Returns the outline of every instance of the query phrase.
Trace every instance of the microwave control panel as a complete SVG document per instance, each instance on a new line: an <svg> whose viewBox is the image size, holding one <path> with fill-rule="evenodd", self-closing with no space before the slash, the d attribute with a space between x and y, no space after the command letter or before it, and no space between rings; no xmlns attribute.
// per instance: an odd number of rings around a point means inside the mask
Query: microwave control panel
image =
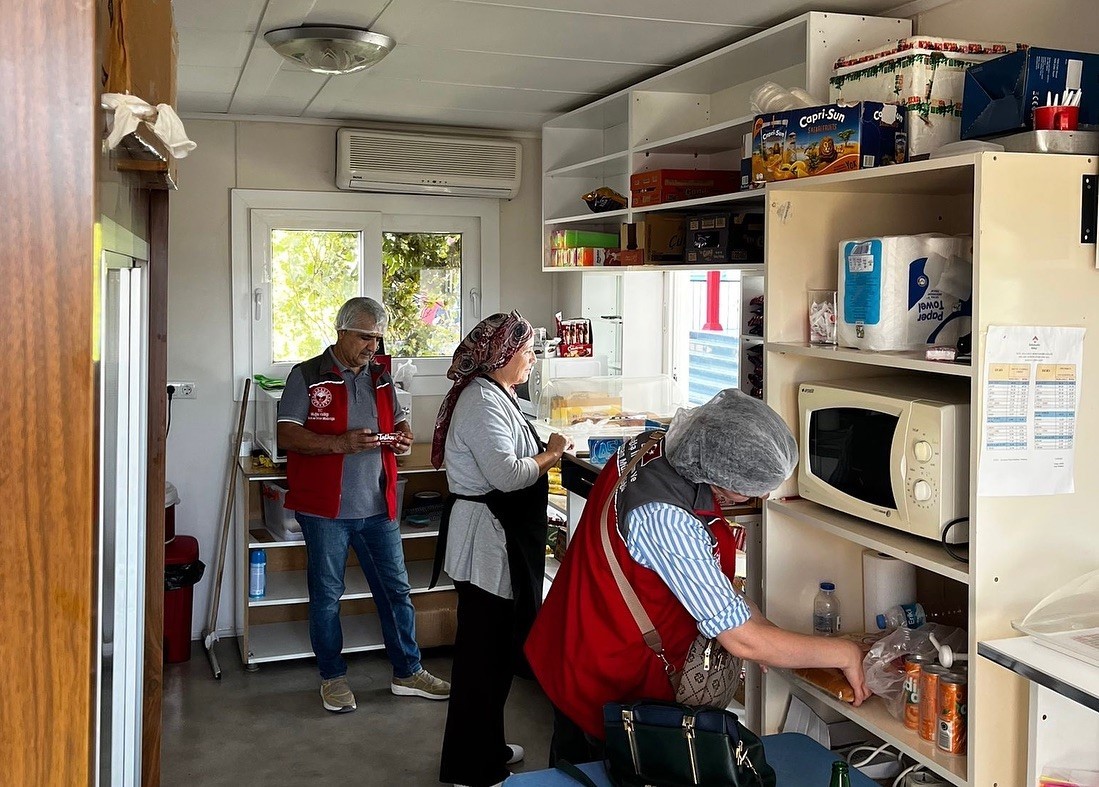
<svg viewBox="0 0 1099 787"><path fill-rule="evenodd" d="M923 519L922 512L932 515L937 511L939 501L942 465L940 445L933 435L937 433L937 423L928 428L928 424L920 422L922 413L913 412L905 448L906 458L906 470L905 479L906 495L911 519L919 520Z"/></svg>

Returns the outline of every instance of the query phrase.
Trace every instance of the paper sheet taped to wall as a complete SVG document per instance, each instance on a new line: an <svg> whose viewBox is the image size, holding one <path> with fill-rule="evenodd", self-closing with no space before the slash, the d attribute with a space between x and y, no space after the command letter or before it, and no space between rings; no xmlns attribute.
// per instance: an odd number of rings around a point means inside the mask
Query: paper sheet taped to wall
<svg viewBox="0 0 1099 787"><path fill-rule="evenodd" d="M1074 492L1074 456L1076 445L1076 428L1080 394L1084 329L1042 326L990 326L987 335L983 392L983 417L977 494L987 496L1017 496L1066 494Z"/></svg>

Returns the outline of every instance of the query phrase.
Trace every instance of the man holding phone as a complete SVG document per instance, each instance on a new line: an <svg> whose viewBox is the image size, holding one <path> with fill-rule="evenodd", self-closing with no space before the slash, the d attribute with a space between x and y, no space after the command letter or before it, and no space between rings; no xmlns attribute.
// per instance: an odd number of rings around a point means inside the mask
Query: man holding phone
<svg viewBox="0 0 1099 787"><path fill-rule="evenodd" d="M353 548L374 597L387 654L393 667L392 694L442 700L449 698L450 684L423 670L415 634L415 617L396 515L397 454L409 451L413 437L411 427L402 415L389 374L374 360L388 319L383 305L369 298L357 297L345 302L336 318L337 341L321 354L295 366L288 377L279 408L277 442L287 450L287 508L294 510L306 541L310 636L322 682L320 691L325 709L336 713L352 712L357 706L346 677L340 607L348 549Z"/></svg>

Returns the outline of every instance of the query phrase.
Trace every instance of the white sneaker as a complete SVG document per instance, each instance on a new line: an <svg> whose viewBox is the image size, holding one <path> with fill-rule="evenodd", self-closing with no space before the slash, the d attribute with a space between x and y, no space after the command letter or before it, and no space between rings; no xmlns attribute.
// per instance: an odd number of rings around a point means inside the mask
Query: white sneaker
<svg viewBox="0 0 1099 787"><path fill-rule="evenodd" d="M511 755L506 762L507 765L513 765L523 761L525 754L524 748L520 745L516 744L506 744L511 751Z"/></svg>

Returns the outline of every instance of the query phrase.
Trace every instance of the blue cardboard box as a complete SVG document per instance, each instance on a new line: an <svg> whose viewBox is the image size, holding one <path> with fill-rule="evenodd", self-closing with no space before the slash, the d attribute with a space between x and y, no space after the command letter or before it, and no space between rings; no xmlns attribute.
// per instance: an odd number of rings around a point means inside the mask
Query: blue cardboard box
<svg viewBox="0 0 1099 787"><path fill-rule="evenodd" d="M1031 47L973 66L966 71L963 91L961 137L967 139L1032 129L1033 108L1046 104L1047 93L1062 94L1068 89L1082 89L1080 108L1080 127L1099 125L1099 55Z"/></svg>

